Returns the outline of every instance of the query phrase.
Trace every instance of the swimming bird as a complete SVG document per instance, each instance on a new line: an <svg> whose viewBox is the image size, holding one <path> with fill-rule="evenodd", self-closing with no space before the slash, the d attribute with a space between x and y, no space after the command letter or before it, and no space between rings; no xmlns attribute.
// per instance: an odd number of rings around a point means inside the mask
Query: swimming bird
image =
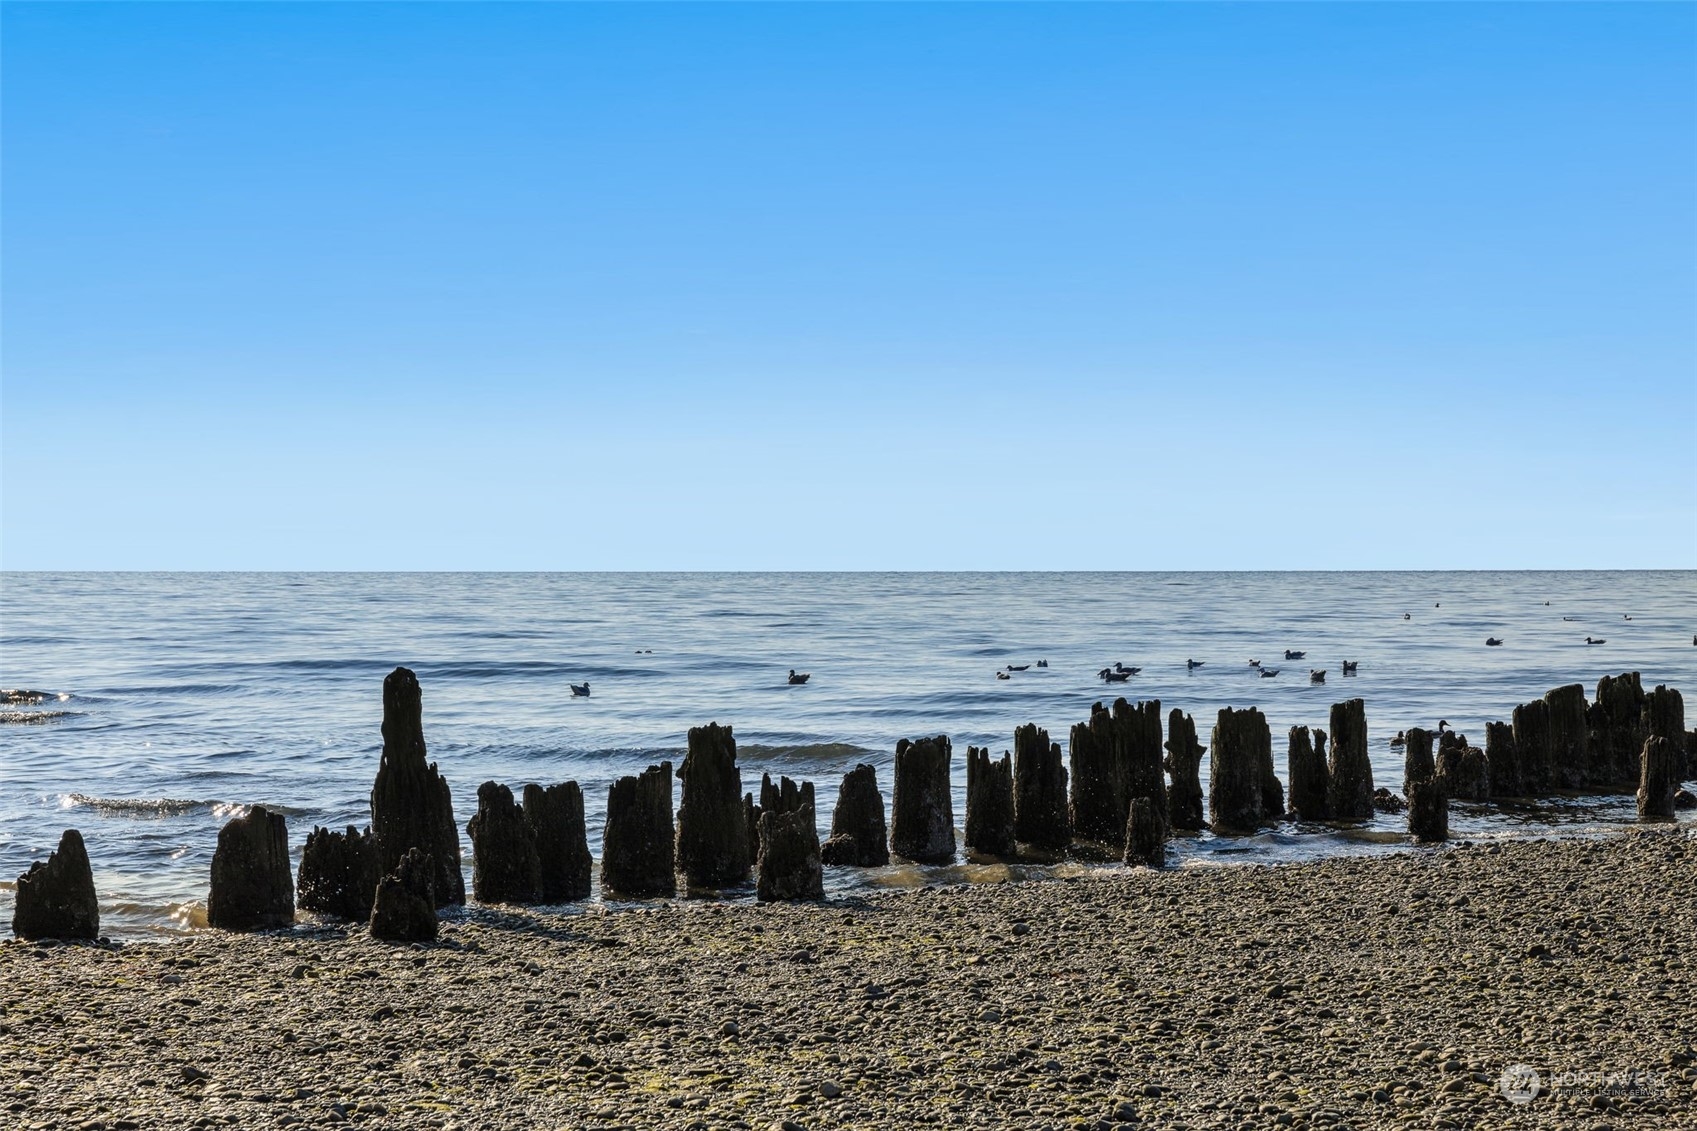
<svg viewBox="0 0 1697 1131"><path fill-rule="evenodd" d="M1322 669L1314 669L1310 671L1310 679L1311 683L1318 684L1325 682L1326 670Z"/></svg>
<svg viewBox="0 0 1697 1131"><path fill-rule="evenodd" d="M1486 646L1500 646L1503 642L1500 638L1488 637L1485 642Z"/></svg>
<svg viewBox="0 0 1697 1131"><path fill-rule="evenodd" d="M1193 670L1202 666L1206 663L1202 661L1196 661L1192 659L1187 659L1187 670Z"/></svg>
<svg viewBox="0 0 1697 1131"><path fill-rule="evenodd" d="M999 671L994 674L998 680L1007 680L1011 679L1010 674L1006 671Z"/></svg>
<svg viewBox="0 0 1697 1131"><path fill-rule="evenodd" d="M1259 668L1262 662L1257 659L1250 659L1247 664L1252 668Z"/></svg>
<svg viewBox="0 0 1697 1131"><path fill-rule="evenodd" d="M1399 731L1396 736L1389 740L1390 747L1402 747L1406 745L1406 739L1404 731Z"/></svg>
<svg viewBox="0 0 1697 1131"><path fill-rule="evenodd" d="M1027 670L1031 665L1023 665L1017 666L1009 664L1011 665L1007 665L1006 670L1010 672Z"/></svg>
<svg viewBox="0 0 1697 1131"><path fill-rule="evenodd" d="M1046 668L1049 666L1046 659L1041 659L1036 662L1036 666L1040 668Z"/></svg>
<svg viewBox="0 0 1697 1131"><path fill-rule="evenodd" d="M1403 619L1406 621L1411 619L1411 613L1405 612Z"/></svg>
<svg viewBox="0 0 1697 1131"><path fill-rule="evenodd" d="M1356 674L1358 667L1358 661L1350 661L1346 660L1342 662L1342 670L1344 675Z"/></svg>
<svg viewBox="0 0 1697 1131"><path fill-rule="evenodd" d="M571 694L575 697L589 697L590 693L590 685L588 680L581 684L570 684Z"/></svg>
<svg viewBox="0 0 1697 1131"><path fill-rule="evenodd" d="M1112 668L1116 672L1122 672L1131 675L1137 674L1143 669L1139 667L1129 667L1124 665L1120 662L1116 661Z"/></svg>
<svg viewBox="0 0 1697 1131"><path fill-rule="evenodd" d="M1283 653L1286 660L1299 660L1305 658L1305 651L1287 650Z"/></svg>
<svg viewBox="0 0 1697 1131"><path fill-rule="evenodd" d="M789 669L787 681L789 685L801 685L806 683L810 678L810 673L798 673L793 669Z"/></svg>
<svg viewBox="0 0 1697 1131"><path fill-rule="evenodd" d="M1258 669L1259 675L1263 678L1269 678L1276 677L1279 673L1280 669L1267 668L1263 667Z"/></svg>
<svg viewBox="0 0 1697 1131"><path fill-rule="evenodd" d="M1632 620L1631 615L1623 615L1624 619L1628 621Z"/></svg>
<svg viewBox="0 0 1697 1131"><path fill-rule="evenodd" d="M1127 671L1116 671L1110 668L1105 668L1098 672L1098 676L1105 682L1125 682L1130 678L1131 672Z"/></svg>
<svg viewBox="0 0 1697 1131"><path fill-rule="evenodd" d="M1607 640L1601 639L1594 639L1588 636L1585 640L1586 645L1598 645L1605 644Z"/></svg>
<svg viewBox="0 0 1697 1131"><path fill-rule="evenodd" d="M1561 618L1565 622L1571 622L1576 620L1577 618L1569 616L1565 616Z"/></svg>

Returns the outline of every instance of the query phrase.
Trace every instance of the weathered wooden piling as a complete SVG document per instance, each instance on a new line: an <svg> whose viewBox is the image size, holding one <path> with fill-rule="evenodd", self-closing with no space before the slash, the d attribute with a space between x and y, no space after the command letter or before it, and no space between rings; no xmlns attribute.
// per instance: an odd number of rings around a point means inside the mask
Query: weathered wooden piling
<svg viewBox="0 0 1697 1131"><path fill-rule="evenodd" d="M1599 679L1594 701L1588 710L1588 742L1590 750L1587 784L1611 790L1637 788L1643 742L1649 735L1646 713L1647 697L1642 688L1639 672L1630 672L1615 676L1604 676Z"/></svg>
<svg viewBox="0 0 1697 1131"><path fill-rule="evenodd" d="M968 747L967 786L964 838L967 850L990 855L1007 856L1016 853L1013 776L1011 758L1006 752L1000 760L992 761L988 748Z"/></svg>
<svg viewBox="0 0 1697 1131"><path fill-rule="evenodd" d="M1331 753L1328 768L1328 804L1333 820L1351 821L1369 819L1373 814L1374 788L1363 699L1355 698L1332 706L1330 716Z"/></svg>
<svg viewBox="0 0 1697 1131"><path fill-rule="evenodd" d="M1300 820L1321 821L1329 819L1328 794L1328 768L1323 754L1316 754L1309 729L1305 726L1292 726L1288 734L1287 775L1289 782L1289 808Z"/></svg>
<svg viewBox="0 0 1697 1131"><path fill-rule="evenodd" d="M361 922L369 919L379 877L374 834L349 825L345 833L315 826L306 839L298 872L297 903L300 909Z"/></svg>
<svg viewBox="0 0 1697 1131"><path fill-rule="evenodd" d="M1437 771L1437 764L1433 749L1433 732L1416 727L1405 731L1403 793L1405 798L1411 798L1413 783L1433 776Z"/></svg>
<svg viewBox="0 0 1697 1131"><path fill-rule="evenodd" d="M378 881L370 915L369 930L372 937L384 941L414 943L437 939L439 927L436 909L440 904L434 889L435 878L441 871L427 853L416 847L406 852L393 870Z"/></svg>
<svg viewBox="0 0 1697 1131"><path fill-rule="evenodd" d="M254 806L246 815L233 818L221 828L211 867L211 882L207 905L207 920L212 927L234 931L249 931L290 926L294 919L294 886L290 865L285 818L261 806Z"/></svg>
<svg viewBox="0 0 1697 1131"><path fill-rule="evenodd" d="M540 859L533 832L507 786L489 780L478 788L478 811L468 824L468 832L473 843L473 896L480 903L532 904L540 899Z"/></svg>
<svg viewBox="0 0 1697 1131"><path fill-rule="evenodd" d="M1123 856L1125 863L1156 868L1164 866L1167 828L1166 815L1155 808L1155 804L1149 797L1139 796L1132 799L1128 808L1128 819L1124 837Z"/></svg>
<svg viewBox="0 0 1697 1131"><path fill-rule="evenodd" d="M1544 698L1548 709L1549 745L1551 760L1552 783L1557 789L1576 790L1587 785L1590 777L1589 727L1587 721L1587 706L1583 685L1571 684L1547 692Z"/></svg>
<svg viewBox="0 0 1697 1131"><path fill-rule="evenodd" d="M1047 731L1031 723L1016 728L1014 735L1014 835L1017 842L1041 850L1053 851L1066 848L1072 841L1067 787L1068 777L1060 745L1051 742Z"/></svg>
<svg viewBox="0 0 1697 1131"><path fill-rule="evenodd" d="M1438 775L1444 779L1446 797L1452 800L1485 801L1490 798L1490 782L1488 762L1483 751L1467 744L1465 736L1447 732L1440 736L1440 750L1437 762Z"/></svg>
<svg viewBox="0 0 1697 1131"><path fill-rule="evenodd" d="M33 862L28 871L18 877L12 927L14 935L20 939L96 939L99 935L99 907L89 858L78 829L65 829L57 848L46 860Z"/></svg>
<svg viewBox="0 0 1697 1131"><path fill-rule="evenodd" d="M1541 698L1518 706L1512 711L1512 731L1521 774L1522 785L1526 796L1539 796L1551 789L1553 784L1553 774L1549 741L1548 704Z"/></svg>
<svg viewBox="0 0 1697 1131"><path fill-rule="evenodd" d="M524 786L522 811L536 847L539 867L539 901L550 904L587 899L591 891L592 860L588 847L583 795L577 782L570 781L545 787L534 783Z"/></svg>
<svg viewBox="0 0 1697 1131"><path fill-rule="evenodd" d="M1176 707L1168 715L1168 738L1164 745L1166 752L1164 764L1170 778L1168 801L1169 824L1173 830L1196 831L1204 827L1204 801L1198 773L1205 748L1197 741L1194 719Z"/></svg>
<svg viewBox="0 0 1697 1131"><path fill-rule="evenodd" d="M750 878L751 866L741 783L732 728L712 723L689 730L687 753L677 772L683 784L677 824L677 865L691 888L720 888L745 882Z"/></svg>
<svg viewBox="0 0 1697 1131"><path fill-rule="evenodd" d="M1647 738L1641 750L1640 784L1637 793L1637 810L1640 818L1673 818L1675 810L1675 794L1679 786L1679 771L1676 746L1667 739L1653 735Z"/></svg>
<svg viewBox="0 0 1697 1131"><path fill-rule="evenodd" d="M1697 778L1697 743L1686 729L1682 695L1678 690L1664 685L1659 685L1646 695L1645 723L1648 734L1664 738L1675 745L1679 756L1676 768L1682 781Z"/></svg>
<svg viewBox="0 0 1697 1131"><path fill-rule="evenodd" d="M947 863L953 860L956 845L953 824L950 779L951 745L946 735L900 742L896 749L890 839L890 849L894 855L924 863Z"/></svg>
<svg viewBox="0 0 1697 1131"><path fill-rule="evenodd" d="M1252 833L1258 828L1275 820L1279 814L1267 810L1266 804L1269 794L1264 778L1271 764L1271 737L1265 717L1257 708L1237 710L1228 707L1220 710L1211 737L1209 756L1210 776L1209 799L1209 819L1215 833L1234 835Z"/></svg>
<svg viewBox="0 0 1697 1131"><path fill-rule="evenodd" d="M830 838L821 847L822 861L828 864L869 867L889 864L889 849L883 799L877 785L875 768L868 764L859 764L844 776L834 811Z"/></svg>
<svg viewBox="0 0 1697 1131"><path fill-rule="evenodd" d="M409 848L420 847L437 871L431 888L441 907L465 902L458 827L454 818L449 787L434 763L428 763L422 728L422 698L419 684L413 671L399 666L383 681L383 750L371 797L372 829L375 838L379 873L392 873Z"/></svg>
<svg viewBox="0 0 1697 1131"><path fill-rule="evenodd" d="M604 891L632 897L670 896L676 893L674 832L672 814L672 764L668 761L649 767L639 775L622 777L610 786L603 838L602 884Z"/></svg>
<svg viewBox="0 0 1697 1131"><path fill-rule="evenodd" d="M1495 798L1511 798L1525 796L1525 787L1512 726L1501 721L1486 723L1486 752L1491 796Z"/></svg>
<svg viewBox="0 0 1697 1131"><path fill-rule="evenodd" d="M1158 817L1165 823L1168 810L1163 772L1162 727L1159 702L1152 700L1133 705L1121 697L1109 709L1098 703L1093 706L1090 721L1073 726L1071 736L1070 814L1074 836L1115 845L1122 843L1131 797L1146 796L1155 804Z"/></svg>
<svg viewBox="0 0 1697 1131"><path fill-rule="evenodd" d="M813 786L809 782L796 783L784 776L776 785L765 775L762 784L762 802L759 820L759 854L756 864L756 894L759 901L819 900L823 898L821 845L818 839Z"/></svg>
<svg viewBox="0 0 1697 1131"><path fill-rule="evenodd" d="M1444 779L1440 774L1435 773L1408 783L1408 818L1410 832L1418 842L1442 842L1448 839L1448 798Z"/></svg>

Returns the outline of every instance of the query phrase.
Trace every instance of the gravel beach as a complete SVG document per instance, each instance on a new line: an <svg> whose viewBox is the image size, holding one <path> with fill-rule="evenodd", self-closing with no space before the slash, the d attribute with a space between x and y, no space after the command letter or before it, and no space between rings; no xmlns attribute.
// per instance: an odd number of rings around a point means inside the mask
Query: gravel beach
<svg viewBox="0 0 1697 1131"><path fill-rule="evenodd" d="M911 890L823 904L762 906L691 901L569 915L474 908L444 921L441 942L424 947L380 944L358 926L246 936L207 932L162 945L0 945L0 1126L20 1129L242 1126L759 1128L914 1127L1697 1127L1697 974L1697 837L1663 827L1590 840L1512 842L1275 866L1095 871L1072 879ZM1533 1069L1542 1088L1507 1099L1498 1083L1514 1064Z"/></svg>

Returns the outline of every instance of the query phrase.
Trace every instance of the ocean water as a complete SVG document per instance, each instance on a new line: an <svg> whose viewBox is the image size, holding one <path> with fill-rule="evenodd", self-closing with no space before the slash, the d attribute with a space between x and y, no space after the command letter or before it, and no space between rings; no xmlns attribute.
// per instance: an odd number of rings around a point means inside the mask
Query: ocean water
<svg viewBox="0 0 1697 1131"><path fill-rule="evenodd" d="M1060 743L1098 700L1151 698L1192 713L1204 743L1218 708L1257 706L1268 714L1281 778L1287 727L1325 724L1332 702L1365 699L1376 783L1399 788L1402 753L1387 744L1396 731L1445 719L1482 746L1484 724L1554 686L1638 670L1646 683L1697 690L1697 571L1603 573L169 574L21 573L0 574L0 686L49 692L44 702L6 704L0 731L0 920L9 923L14 878L52 849L66 826L81 830L93 859L105 930L118 938L177 932L199 925L219 824L257 802L286 813L295 856L312 825L364 824L380 750L381 680L397 664L419 673L428 749L450 782L463 835L481 781L581 783L596 856L609 783L662 759L680 760L688 727L714 720L735 727L746 790L766 771L815 782L822 833L828 829L840 776L860 760L875 764L887 799L896 740L945 732L955 744L955 818L964 820L965 746L1010 747L1015 726L1036 721ZM1253 838L1187 837L1174 843L1175 860L1188 865L1392 850L1405 844L1402 817L1386 816L1358 828L1283 825ZM1481 838L1592 830L1633 820L1631 798L1579 796L1529 808L1455 807L1452 835ZM1075 862L1011 865L960 860L953 866L826 871L832 891L960 880L1012 880L1091 866ZM1094 673L1117 661L1144 669L1126 685L1104 686ZM1249 659L1282 669L1278 678L1259 678ZM812 673L804 687L785 683L789 668ZM588 680L592 696L574 699L567 684ZM1034 666L1001 681L994 674L1009 664ZM1309 668L1327 669L1326 684L1310 684Z"/></svg>

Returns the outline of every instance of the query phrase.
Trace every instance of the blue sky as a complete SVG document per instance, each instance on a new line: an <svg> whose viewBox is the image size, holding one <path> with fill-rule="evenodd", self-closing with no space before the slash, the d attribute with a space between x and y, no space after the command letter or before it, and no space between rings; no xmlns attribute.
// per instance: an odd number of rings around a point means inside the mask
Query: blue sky
<svg viewBox="0 0 1697 1131"><path fill-rule="evenodd" d="M853 6L32 4L4 5L0 561L4 568L683 569L1696 567L1697 528L1697 6L1667 5Z"/></svg>

